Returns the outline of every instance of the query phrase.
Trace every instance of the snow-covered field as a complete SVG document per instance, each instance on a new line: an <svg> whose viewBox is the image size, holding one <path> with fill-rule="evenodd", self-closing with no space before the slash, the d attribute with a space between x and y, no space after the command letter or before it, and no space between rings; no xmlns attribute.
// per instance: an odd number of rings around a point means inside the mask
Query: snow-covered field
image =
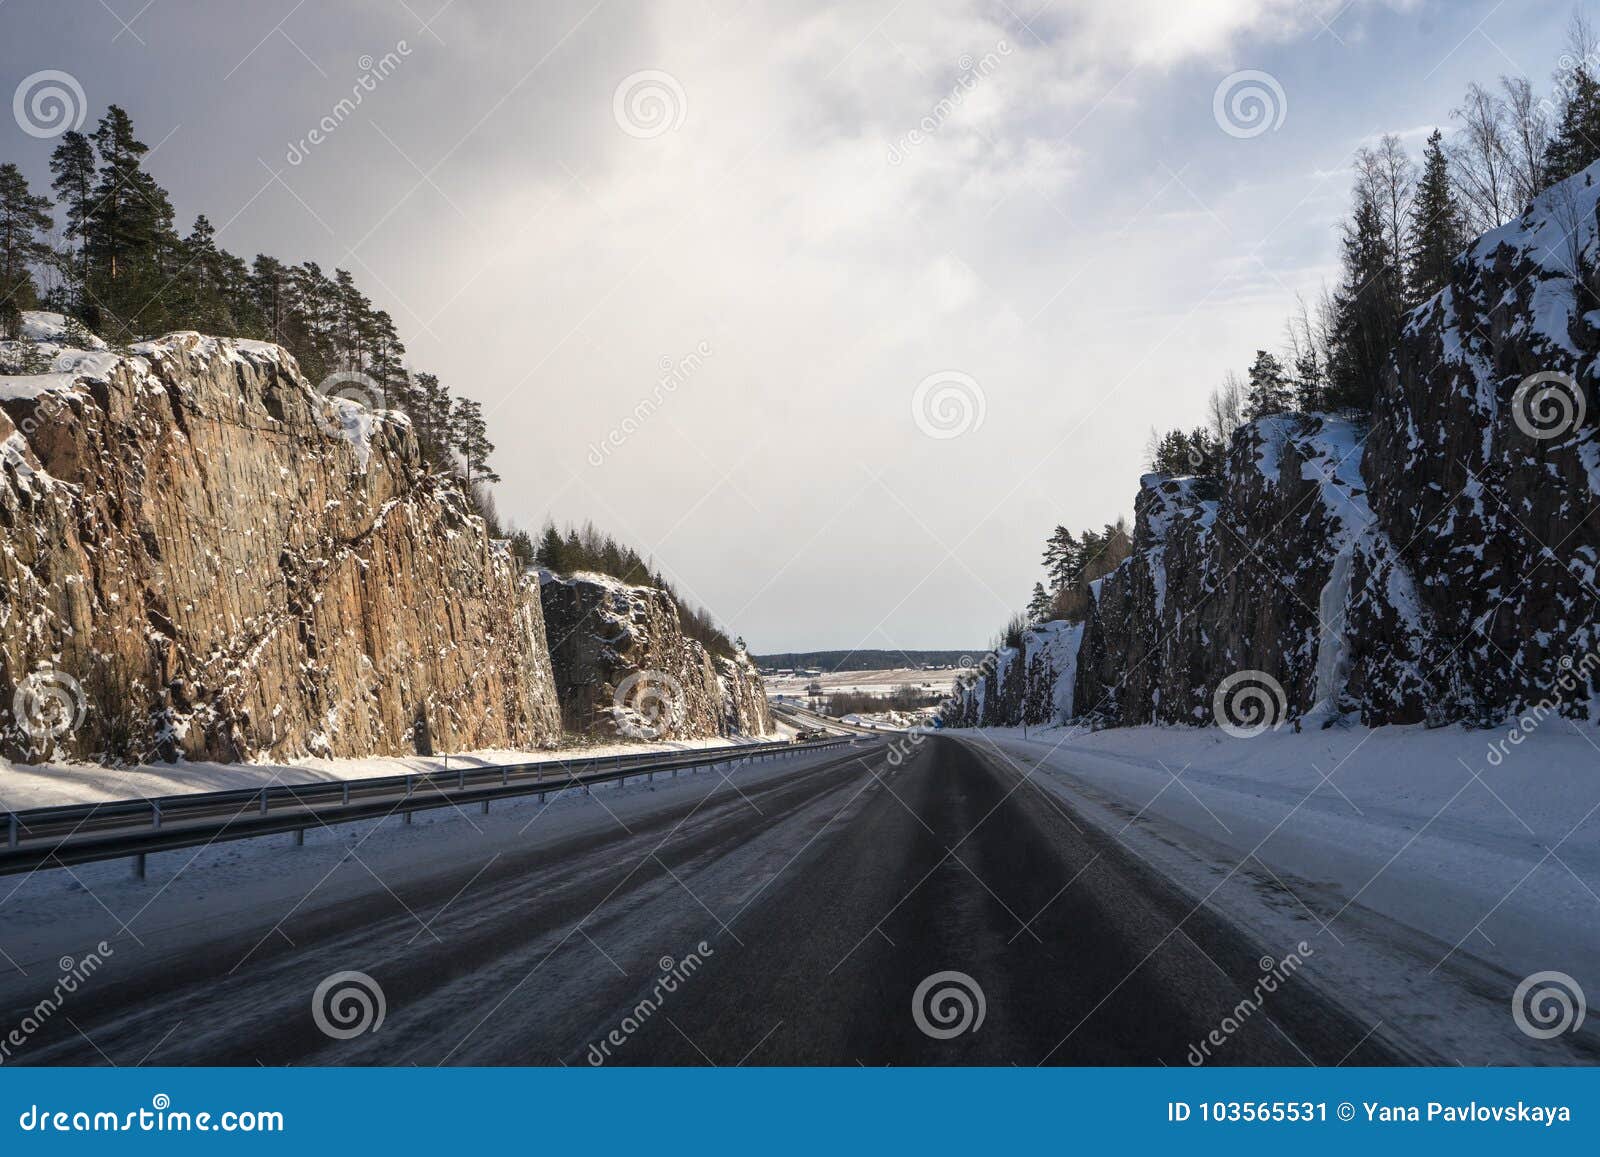
<svg viewBox="0 0 1600 1157"><path fill-rule="evenodd" d="M317 782L332 782L445 770L659 751L700 750L743 743L723 737L648 744L628 743L580 745L556 750L524 751L494 749L427 757L310 758L286 764L193 762L110 768L94 764L13 764L0 758L0 812L80 803ZM767 742L788 738L779 733L764 738Z"/></svg>
<svg viewBox="0 0 1600 1157"><path fill-rule="evenodd" d="M1425 1041L1439 1056L1469 1064L1553 1061L1551 1045L1516 1031L1509 1007L1517 983L1536 972L1559 971L1576 979L1592 1002L1600 999L1600 753L1590 736L1565 720L1550 719L1512 746L1501 732L1401 727L1272 732L1239 740L1212 728L1151 727L1097 731L989 729L956 733L989 755L1035 773L1033 778L1206 902L1284 952L1303 938L1315 948L1318 981L1399 1041ZM1594 1047L1594 1024L1582 1035Z"/></svg>

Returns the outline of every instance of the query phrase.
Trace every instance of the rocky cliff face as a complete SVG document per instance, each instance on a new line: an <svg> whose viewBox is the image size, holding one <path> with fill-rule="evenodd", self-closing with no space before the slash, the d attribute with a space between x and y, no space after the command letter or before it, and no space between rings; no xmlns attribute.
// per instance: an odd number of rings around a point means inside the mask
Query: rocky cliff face
<svg viewBox="0 0 1600 1157"><path fill-rule="evenodd" d="M563 723L569 731L611 737L666 740L731 735L760 736L773 732L766 695L758 673L746 656L713 658L699 642L684 636L677 607L663 591L649 587L631 586L605 576L584 574L565 577L544 573L541 593Z"/></svg>
<svg viewBox="0 0 1600 1157"><path fill-rule="evenodd" d="M0 363L27 372L0 378L0 677L8 754L37 759L42 745L58 757L238 759L410 753L421 748L534 747L556 739L559 721L536 582L522 575L453 486L426 472L407 420L319 394L278 346L179 333L120 352L68 348L50 315L30 315L28 335L47 340L0 345Z"/></svg>
<svg viewBox="0 0 1600 1157"><path fill-rule="evenodd" d="M1523 218L1478 240L1455 264L1450 285L1410 315L1369 420L1278 414L1237 432L1221 480L1146 476L1137 497L1133 555L1099 583L1079 644L1059 644L1052 659L1076 667L1067 714L1108 724L1217 722L1237 728L1351 716L1370 724L1428 721L1486 723L1541 706L1575 718L1593 717L1600 642L1600 438L1595 387L1600 349L1600 165L1542 194ZM1017 722L1008 711L985 711L1000 687L967 689L950 722ZM1025 703L1045 690L1024 688Z"/></svg>

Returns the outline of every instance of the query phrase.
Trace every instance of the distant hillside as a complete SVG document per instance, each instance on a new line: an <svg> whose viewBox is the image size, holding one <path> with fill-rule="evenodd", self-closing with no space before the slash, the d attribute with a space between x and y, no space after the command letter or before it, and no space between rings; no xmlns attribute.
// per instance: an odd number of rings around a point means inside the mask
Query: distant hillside
<svg viewBox="0 0 1600 1157"><path fill-rule="evenodd" d="M974 655L980 653L982 649L962 650L910 651L888 650L843 650L757 655L751 657L763 671L802 669L816 669L825 672L883 670L925 665L948 666L971 662Z"/></svg>

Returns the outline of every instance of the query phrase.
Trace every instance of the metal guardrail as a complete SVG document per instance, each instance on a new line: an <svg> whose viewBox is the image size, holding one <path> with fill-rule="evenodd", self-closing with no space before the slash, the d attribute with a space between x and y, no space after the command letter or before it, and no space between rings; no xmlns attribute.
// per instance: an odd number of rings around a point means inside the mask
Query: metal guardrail
<svg viewBox="0 0 1600 1157"><path fill-rule="evenodd" d="M293 831L299 844L306 828L402 814L408 824L414 812L479 802L485 814L492 800L550 793L642 776L748 762L837 747L852 742L847 737L798 744L775 742L676 752L655 752L477 767L329 782L305 783L38 808L5 814L5 845L0 850L0 875L128 857L135 858L135 874L142 878L147 853Z"/></svg>

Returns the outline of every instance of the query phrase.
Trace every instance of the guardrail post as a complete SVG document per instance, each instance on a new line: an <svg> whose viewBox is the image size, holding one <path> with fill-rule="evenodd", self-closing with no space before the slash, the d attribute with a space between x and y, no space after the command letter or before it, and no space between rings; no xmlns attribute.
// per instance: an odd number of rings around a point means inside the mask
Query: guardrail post
<svg viewBox="0 0 1600 1157"><path fill-rule="evenodd" d="M134 878L143 881L146 877L146 857L145 853L139 853L134 856L133 872Z"/></svg>
<svg viewBox="0 0 1600 1157"><path fill-rule="evenodd" d="M160 829L162 821L162 815L160 805L158 800L153 799L150 801L152 809L152 828Z"/></svg>
<svg viewBox="0 0 1600 1157"><path fill-rule="evenodd" d="M509 773L506 768L502 767L502 786L508 786L509 780Z"/></svg>
<svg viewBox="0 0 1600 1157"><path fill-rule="evenodd" d="M486 799L482 802L482 815L488 815L490 810L490 801Z"/></svg>
<svg viewBox="0 0 1600 1157"><path fill-rule="evenodd" d="M342 798L342 803L344 806L348 806L350 801L350 786L347 780L343 785Z"/></svg>
<svg viewBox="0 0 1600 1157"><path fill-rule="evenodd" d="M458 790L464 789L464 769L458 769L458 781L457 786Z"/></svg>
<svg viewBox="0 0 1600 1157"><path fill-rule="evenodd" d="M260 790L260 805L259 809L261 814L265 815L268 811L268 800L267 789L264 785Z"/></svg>
<svg viewBox="0 0 1600 1157"><path fill-rule="evenodd" d="M15 812L9 813L8 830L8 847L13 848L17 848L19 841L19 821Z"/></svg>
<svg viewBox="0 0 1600 1157"><path fill-rule="evenodd" d="M305 833L303 828L299 828L295 830L295 838L294 843L296 847L304 847L304 841Z"/></svg>

